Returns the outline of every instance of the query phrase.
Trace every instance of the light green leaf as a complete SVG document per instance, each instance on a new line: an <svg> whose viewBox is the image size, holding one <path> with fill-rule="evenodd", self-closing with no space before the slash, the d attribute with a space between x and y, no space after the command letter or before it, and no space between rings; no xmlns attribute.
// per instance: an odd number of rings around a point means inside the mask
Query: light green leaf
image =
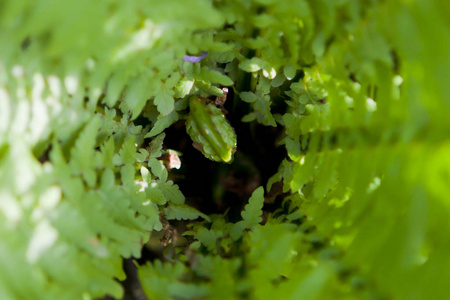
<svg viewBox="0 0 450 300"><path fill-rule="evenodd" d="M130 164L127 164L121 168L121 177L124 184L129 186L134 185L134 181L135 171L134 167Z"/></svg>
<svg viewBox="0 0 450 300"><path fill-rule="evenodd" d="M190 93L194 85L194 80L186 78L182 78L178 83L178 84L175 89L175 97L178 98L183 98Z"/></svg>
<svg viewBox="0 0 450 300"><path fill-rule="evenodd" d="M153 174L157 177L159 177L162 182L166 181L168 176L167 171L163 164L163 162L158 160L154 158L150 158L149 162L148 164L151 169L152 173Z"/></svg>
<svg viewBox="0 0 450 300"><path fill-rule="evenodd" d="M126 108L131 111L132 119L134 119L139 115L146 103L149 97L148 85L149 79L147 76L141 76L138 78L133 78L130 82L130 84L125 91L123 99L125 105L126 103Z"/></svg>
<svg viewBox="0 0 450 300"><path fill-rule="evenodd" d="M165 215L168 220L176 219L179 220L193 220L199 218L197 217L201 217L209 222L210 220L208 216L200 212L194 208L187 205L170 205L163 209L165 210L164 211Z"/></svg>
<svg viewBox="0 0 450 300"><path fill-rule="evenodd" d="M200 74L203 80L206 80L211 82L212 83L217 83L223 86L230 86L234 83L233 82L229 77L217 71L209 69L206 67L202 67L201 74Z"/></svg>
<svg viewBox="0 0 450 300"><path fill-rule="evenodd" d="M252 92L243 92L239 93L240 98L244 101L248 103L252 103L256 101L257 100L257 96Z"/></svg>
<svg viewBox="0 0 450 300"><path fill-rule="evenodd" d="M289 64L284 67L284 73L285 77L289 80L291 80L295 77L296 71L291 64Z"/></svg>
<svg viewBox="0 0 450 300"><path fill-rule="evenodd" d="M211 83L207 81L201 80L196 80L195 85L196 87L202 91L207 95L211 95L220 97L223 96L223 93L221 89L215 86L211 85Z"/></svg>
<svg viewBox="0 0 450 300"><path fill-rule="evenodd" d="M152 178L151 179L151 174L149 170L145 167L143 166L142 165L140 170L142 178L144 182L149 183Z"/></svg>
<svg viewBox="0 0 450 300"><path fill-rule="evenodd" d="M145 192L148 199L154 203L158 205L164 205L167 203L167 199L164 194L160 187L160 183L154 182L156 181L151 181L147 187L146 186Z"/></svg>
<svg viewBox="0 0 450 300"><path fill-rule="evenodd" d="M249 228L260 223L262 220L261 216L262 214L262 209L264 202L264 190L262 186L260 186L253 192L251 197L250 197L249 202L245 207L244 211L241 214L244 221L246 222L246 226Z"/></svg>
<svg viewBox="0 0 450 300"><path fill-rule="evenodd" d="M175 93L171 90L169 90L164 87L162 87L158 92L155 97L154 99L154 103L157 107L158 111L164 116L166 116L170 114L174 109L174 99L172 95Z"/></svg>
<svg viewBox="0 0 450 300"><path fill-rule="evenodd" d="M247 72L256 72L262 69L265 62L258 58L251 58L253 59L248 59L243 61L240 63L239 64L239 68Z"/></svg>
<svg viewBox="0 0 450 300"><path fill-rule="evenodd" d="M165 129L169 127L180 118L177 112L173 111L167 116L161 115L158 116L157 120L152 129L152 130L145 135L144 138L152 137L157 135L159 134Z"/></svg>
<svg viewBox="0 0 450 300"><path fill-rule="evenodd" d="M134 135L130 135L128 139L123 143L120 151L119 152L121 159L122 163L132 164L135 162L136 152L135 137Z"/></svg>
<svg viewBox="0 0 450 300"><path fill-rule="evenodd" d="M99 118L94 117L83 129L75 143L75 147L71 148L71 159L70 164L73 169L77 172L84 172L89 170L95 167L95 157L94 148L96 145L96 141L97 133L100 122Z"/></svg>
<svg viewBox="0 0 450 300"><path fill-rule="evenodd" d="M179 189L178 185L174 184L171 180L168 181L160 184L159 186L161 190L164 194L166 199L171 203L178 205L184 204L185 200L184 196Z"/></svg>
<svg viewBox="0 0 450 300"><path fill-rule="evenodd" d="M251 122L255 120L256 118L256 113L250 113L246 115L240 120L243 122Z"/></svg>
<svg viewBox="0 0 450 300"><path fill-rule="evenodd" d="M149 145L150 153L150 158L159 158L162 154L162 149L163 141L166 135L164 134L166 133L161 133L152 140Z"/></svg>

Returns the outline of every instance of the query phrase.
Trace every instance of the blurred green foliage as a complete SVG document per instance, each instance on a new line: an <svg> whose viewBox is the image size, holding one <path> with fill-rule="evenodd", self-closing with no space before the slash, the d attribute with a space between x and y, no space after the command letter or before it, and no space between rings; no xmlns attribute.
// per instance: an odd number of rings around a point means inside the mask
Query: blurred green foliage
<svg viewBox="0 0 450 300"><path fill-rule="evenodd" d="M203 219L191 223L183 235L191 241L185 248L177 248L172 257L137 266L144 293L151 299L446 299L450 263L450 199L450 91L447 82L450 74L450 3L439 0L338 0L303 0L89 1L7 0L0 2L0 220L0 299L94 299L109 295L120 299L124 293L118 281L125 279L121 258L138 257L151 232L163 230L164 221ZM284 194L275 212L264 212L264 188L256 189L241 214L241 221L231 222L226 214L209 216L186 204L184 195L173 181L162 161L164 130L180 119L189 119L188 97L222 96L222 85L233 87L236 103L246 103L251 110L241 121L285 128L281 142L289 154L266 185L266 193L278 182L282 182ZM199 55L205 50L209 54L199 62L182 61L185 55ZM146 127L135 120L139 118L147 120ZM282 113L274 107L288 107Z"/></svg>

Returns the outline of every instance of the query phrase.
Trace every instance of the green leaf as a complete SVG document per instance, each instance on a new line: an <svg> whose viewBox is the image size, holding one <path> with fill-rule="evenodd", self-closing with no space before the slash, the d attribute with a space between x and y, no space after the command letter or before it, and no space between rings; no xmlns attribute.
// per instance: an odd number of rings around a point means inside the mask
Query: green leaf
<svg viewBox="0 0 450 300"><path fill-rule="evenodd" d="M285 77L289 80L292 80L295 76L296 75L296 71L291 64L289 64L284 67L284 73Z"/></svg>
<svg viewBox="0 0 450 300"><path fill-rule="evenodd" d="M250 113L246 115L240 120L243 122L250 122L254 121L257 118L256 113Z"/></svg>
<svg viewBox="0 0 450 300"><path fill-rule="evenodd" d="M285 81L285 76L283 74L279 73L280 74L277 74L275 78L271 81L271 86L274 87L280 87ZM288 79L289 81L289 78Z"/></svg>
<svg viewBox="0 0 450 300"><path fill-rule="evenodd" d="M146 167L142 166L140 170L142 178L144 182L149 183L152 178L151 179L151 174L149 170Z"/></svg>
<svg viewBox="0 0 450 300"><path fill-rule="evenodd" d="M131 112L133 119L137 117L140 113L145 105L149 97L148 87L148 83L149 79L147 76L141 76L138 78L133 78L130 83L130 84L125 91L123 100L127 107Z"/></svg>
<svg viewBox="0 0 450 300"><path fill-rule="evenodd" d="M235 241L242 237L243 233L247 227L247 221L241 220L243 221L240 221L235 224L234 225L231 230L230 235L234 241Z"/></svg>
<svg viewBox="0 0 450 300"><path fill-rule="evenodd" d="M134 135L130 135L128 139L123 143L121 148L119 152L121 159L122 163L128 164L132 164L135 162L136 152L135 137Z"/></svg>
<svg viewBox="0 0 450 300"><path fill-rule="evenodd" d="M248 103L251 103L255 102L258 98L254 93L250 92L241 92L239 95L242 100Z"/></svg>
<svg viewBox="0 0 450 300"><path fill-rule="evenodd" d="M276 123L270 111L270 108L271 102L267 101L267 99L261 98L260 97L259 101L256 101L254 107L255 111L255 115L258 120L262 122L262 124L271 126L276 127Z"/></svg>
<svg viewBox="0 0 450 300"><path fill-rule="evenodd" d="M97 132L99 124L99 118L95 117L87 124L76 141L74 146L71 150L71 158L70 165L76 174L83 174L87 182L90 186L95 186L96 176L93 170L96 165L94 147L96 146L96 142Z"/></svg>
<svg viewBox="0 0 450 300"><path fill-rule="evenodd" d="M161 133L152 140L149 145L150 153L150 158L159 158L162 154L162 148L164 139L166 135L164 134L166 133Z"/></svg>
<svg viewBox="0 0 450 300"><path fill-rule="evenodd" d="M207 95L211 95L220 97L224 95L223 94L222 90L215 86L211 85L211 83L207 81L200 80L196 80L195 85L198 88L202 91Z"/></svg>
<svg viewBox="0 0 450 300"><path fill-rule="evenodd" d="M217 71L209 69L206 67L202 67L200 75L203 80L207 80L211 82L212 83L217 83L223 86L229 86L233 85L233 81L227 76Z"/></svg>
<svg viewBox="0 0 450 300"><path fill-rule="evenodd" d="M113 166L113 159L115 151L114 139L115 138L111 137L107 140L107 142L103 144L100 148L102 154L103 162L103 166L112 168Z"/></svg>
<svg viewBox="0 0 450 300"><path fill-rule="evenodd" d="M316 37L312 45L312 49L313 53L316 57L320 57L324 54L325 48L325 36L323 32L319 32L319 33Z"/></svg>
<svg viewBox="0 0 450 300"><path fill-rule="evenodd" d="M191 234L195 236L195 237L203 246L207 247L209 251L213 253L217 253L216 248L218 239L223 237L223 233L221 231L217 231L212 229L208 230L208 229L204 227L200 227L197 232L193 233L189 233L191 236Z"/></svg>
<svg viewBox="0 0 450 300"><path fill-rule="evenodd" d="M169 202L173 204L178 205L184 204L185 200L184 196L179 189L179 187L169 180L169 181L160 184L159 186L165 197Z"/></svg>
<svg viewBox="0 0 450 300"><path fill-rule="evenodd" d="M154 158L150 158L149 162L148 164L151 169L152 173L153 174L157 177L159 177L161 181L165 182L167 179L168 174L166 169L163 164L163 162L158 160Z"/></svg>
<svg viewBox="0 0 450 300"><path fill-rule="evenodd" d="M178 83L178 84L175 89L175 97L178 98L183 98L190 93L194 85L194 80L186 78L182 78Z"/></svg>
<svg viewBox="0 0 450 300"><path fill-rule="evenodd" d="M152 263L148 262L146 265L138 267L138 272L139 278L143 285L143 289L148 297L152 299L170 299L173 290L172 288L172 284L177 281L180 276L186 272L186 267L180 262L176 262L172 265L173 264L162 264L160 260L156 260Z"/></svg>
<svg viewBox="0 0 450 300"><path fill-rule="evenodd" d="M233 61L236 57L236 51L228 51L226 52L217 53L213 53L209 56L212 58L216 61L220 63L228 63Z"/></svg>
<svg viewBox="0 0 450 300"><path fill-rule="evenodd" d="M264 201L264 189L260 186L253 192L251 197L250 197L249 202L245 207L244 211L241 214L243 219L246 223L246 227L250 228L258 224L262 221L261 214L262 216L262 209Z"/></svg>
<svg viewBox="0 0 450 300"><path fill-rule="evenodd" d="M113 107L118 100L119 100L122 93L125 87L126 82L129 80L129 74L125 73L126 72L121 72L121 70L117 70L110 80L109 81L107 86L107 90L105 98L103 99L103 103L106 103L109 107Z"/></svg>
<svg viewBox="0 0 450 300"><path fill-rule="evenodd" d="M262 69L267 63L262 60L258 58L255 57L251 59L247 59L239 63L239 68L247 72L256 72Z"/></svg>
<svg viewBox="0 0 450 300"><path fill-rule="evenodd" d="M115 179L114 172L111 170L113 169L108 168L107 170L106 168L102 175L101 180L101 186L102 190L109 191L107 190L112 190L115 184Z"/></svg>
<svg viewBox="0 0 450 300"><path fill-rule="evenodd" d="M177 112L173 111L167 116L161 115L159 115L156 122L153 127L151 131L144 136L144 138L152 137L157 135L159 134L165 129L169 127L179 119L179 116Z"/></svg>
<svg viewBox="0 0 450 300"><path fill-rule="evenodd" d="M165 84L165 88L169 89L174 87L178 85L182 76L180 72L173 72L170 76L166 81Z"/></svg>
<svg viewBox="0 0 450 300"><path fill-rule="evenodd" d="M134 185L135 170L133 166L130 164L126 164L125 166L121 168L121 177L124 184L130 186Z"/></svg>
<svg viewBox="0 0 450 300"><path fill-rule="evenodd" d="M215 161L230 163L232 162L234 153L236 150L237 139L233 129L228 122L220 110L213 105L203 103L202 100L195 97L190 98L190 113L186 123L186 129L192 140L199 145L199 150L208 158Z"/></svg>
<svg viewBox="0 0 450 300"><path fill-rule="evenodd" d="M170 220L174 219L181 220L193 220L199 218L197 217L201 217L209 222L210 220L208 216L191 207L187 205L174 205L172 204L168 206L163 210L167 219Z"/></svg>
<svg viewBox="0 0 450 300"><path fill-rule="evenodd" d="M151 181L147 187L146 186L145 192L148 199L154 203L158 205L164 205L167 203L167 199L160 187L160 183L154 182L156 181Z"/></svg>
<svg viewBox="0 0 450 300"><path fill-rule="evenodd" d="M174 92L171 90L167 89L163 86L157 93L154 99L154 103L157 107L158 111L164 116L166 116L170 114L174 109L174 100L173 96Z"/></svg>

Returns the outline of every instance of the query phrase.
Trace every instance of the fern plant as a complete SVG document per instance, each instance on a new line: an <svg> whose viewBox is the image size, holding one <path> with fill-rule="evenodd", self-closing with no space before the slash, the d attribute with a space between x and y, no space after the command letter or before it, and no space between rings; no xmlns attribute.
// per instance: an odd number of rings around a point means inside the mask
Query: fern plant
<svg viewBox="0 0 450 300"><path fill-rule="evenodd" d="M440 0L348 1L201 0L195 1L4 1L0 5L0 274L0 299L95 299L124 297L124 259L135 260L140 287L149 299L444 299L447 285L446 271L450 266L448 225L450 185L449 101L446 80L449 74L449 4ZM203 161L211 160L211 171L238 167L254 173L276 158L264 154L255 168L240 150L240 143L249 137L238 130L247 123L253 139L258 128L272 128L278 147L286 150L277 172L271 173L267 181L247 182L236 206L227 209L220 191L202 201L217 202L215 213L187 197L174 168L185 168L183 155L168 146L178 132L188 132ZM226 109L195 100L226 99ZM166 232L160 243L157 235Z"/></svg>

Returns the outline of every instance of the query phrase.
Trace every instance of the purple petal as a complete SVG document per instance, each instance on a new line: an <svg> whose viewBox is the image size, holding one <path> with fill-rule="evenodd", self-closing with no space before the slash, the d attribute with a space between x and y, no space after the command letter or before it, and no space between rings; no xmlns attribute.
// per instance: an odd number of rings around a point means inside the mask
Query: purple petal
<svg viewBox="0 0 450 300"><path fill-rule="evenodd" d="M203 51L201 56L195 56L185 55L183 59L183 61L186 61L194 63L200 62L208 53L208 51Z"/></svg>

